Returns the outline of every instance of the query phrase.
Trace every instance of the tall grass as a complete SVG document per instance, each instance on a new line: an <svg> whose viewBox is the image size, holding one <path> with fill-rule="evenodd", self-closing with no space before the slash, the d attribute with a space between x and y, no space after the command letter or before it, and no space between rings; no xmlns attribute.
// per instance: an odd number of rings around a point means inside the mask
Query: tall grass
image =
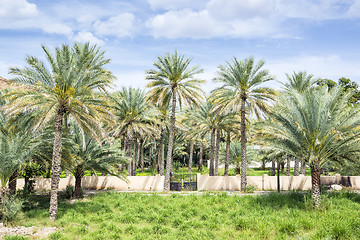
<svg viewBox="0 0 360 240"><path fill-rule="evenodd" d="M41 197L33 198L24 215L22 224L29 226L35 225L40 226L54 225L62 230L51 235L49 239L171 239L360 239L360 198L359 194L343 192L324 194L324 207L318 211L313 211L307 204L310 195L296 192L285 194L272 193L264 196L237 196L230 193L205 193L201 195L182 195L176 194L164 195L156 194L103 192L72 204L64 200L60 200L58 219L55 223L49 223L48 218L48 199Z"/></svg>

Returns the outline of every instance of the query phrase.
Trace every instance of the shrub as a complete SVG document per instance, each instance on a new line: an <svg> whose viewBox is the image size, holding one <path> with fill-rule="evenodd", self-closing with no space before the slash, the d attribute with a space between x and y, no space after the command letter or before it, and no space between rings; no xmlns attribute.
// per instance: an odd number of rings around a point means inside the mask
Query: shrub
<svg viewBox="0 0 360 240"><path fill-rule="evenodd" d="M256 186L250 185L248 185L248 187L247 185L244 191L244 192L248 193L252 193L256 190Z"/></svg>
<svg viewBox="0 0 360 240"><path fill-rule="evenodd" d="M72 185L68 185L66 188L65 195L66 199L70 199L73 198L74 194L74 187Z"/></svg>
<svg viewBox="0 0 360 240"><path fill-rule="evenodd" d="M2 220L4 224L4 226L7 226L8 224L13 222L18 214L21 210L23 203L23 201L18 198L14 195L12 196L4 196L2 200L2 202L0 206L0 215Z"/></svg>

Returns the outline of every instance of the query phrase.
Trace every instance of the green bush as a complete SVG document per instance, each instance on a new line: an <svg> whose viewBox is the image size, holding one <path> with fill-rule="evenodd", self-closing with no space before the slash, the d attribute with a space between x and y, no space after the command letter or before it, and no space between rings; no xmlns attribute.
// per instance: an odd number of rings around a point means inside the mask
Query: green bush
<svg viewBox="0 0 360 240"><path fill-rule="evenodd" d="M66 187L65 194L66 199L70 199L74 197L74 186L70 185L69 185Z"/></svg>
<svg viewBox="0 0 360 240"><path fill-rule="evenodd" d="M0 206L0 213L1 219L3 222L5 226L12 223L15 219L18 214L21 210L23 205L23 201L20 199L15 196L17 195L14 195L10 196L4 196L2 200L2 202Z"/></svg>

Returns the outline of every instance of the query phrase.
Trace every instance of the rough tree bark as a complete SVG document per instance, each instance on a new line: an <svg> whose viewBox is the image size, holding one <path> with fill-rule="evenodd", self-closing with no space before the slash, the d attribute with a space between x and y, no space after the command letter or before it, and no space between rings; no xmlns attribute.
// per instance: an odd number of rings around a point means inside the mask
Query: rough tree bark
<svg viewBox="0 0 360 240"><path fill-rule="evenodd" d="M320 189L320 168L316 166L311 166L311 173L312 191L312 198L313 206L316 210L317 209L320 207L321 196Z"/></svg>
<svg viewBox="0 0 360 240"><path fill-rule="evenodd" d="M214 175L217 176L218 176L219 168L219 158L220 144L220 140L221 134L219 133L221 133L219 129L217 129L216 138L216 147L215 158L214 171Z"/></svg>
<svg viewBox="0 0 360 240"><path fill-rule="evenodd" d="M211 135L210 152L210 163L209 174L210 176L214 176L214 151L215 145L214 147L215 143L215 129L216 128L212 129Z"/></svg>
<svg viewBox="0 0 360 240"><path fill-rule="evenodd" d="M10 176L9 181L9 185L8 183L9 189L9 191L11 195L12 195L16 194L17 180L18 175L18 171L17 170Z"/></svg>
<svg viewBox="0 0 360 240"><path fill-rule="evenodd" d="M170 190L170 176L172 168L172 160L174 136L175 126L175 120L176 100L176 93L174 87L172 90L172 106L170 122L169 137L168 147L166 163L166 170L164 184L164 190L165 192Z"/></svg>
<svg viewBox="0 0 360 240"><path fill-rule="evenodd" d="M291 160L290 162L291 158L290 156L287 156L287 163L286 172L286 176L290 176L290 164Z"/></svg>
<svg viewBox="0 0 360 240"><path fill-rule="evenodd" d="M198 170L202 171L200 170L202 170L203 160L203 143L202 139L203 139L202 137L200 142L199 157L199 163Z"/></svg>
<svg viewBox="0 0 360 240"><path fill-rule="evenodd" d="M297 158L295 158L294 169L294 176L299 176L299 161L301 161Z"/></svg>
<svg viewBox="0 0 360 240"><path fill-rule="evenodd" d="M190 147L189 160L188 173L191 173L191 170L193 162L193 155L194 141L190 141Z"/></svg>
<svg viewBox="0 0 360 240"><path fill-rule="evenodd" d="M275 161L273 158L272 160L271 163L272 161L271 175L271 176L275 176L276 174L276 170Z"/></svg>
<svg viewBox="0 0 360 240"><path fill-rule="evenodd" d="M301 161L301 165L300 174L305 175L305 166L306 166L304 161Z"/></svg>
<svg viewBox="0 0 360 240"><path fill-rule="evenodd" d="M164 176L164 164L165 156L164 158L165 152L165 132L164 134L165 130L162 126L160 139L159 158L159 170L160 176Z"/></svg>
<svg viewBox="0 0 360 240"><path fill-rule="evenodd" d="M50 205L49 209L50 215L50 220L55 221L58 210L58 188L60 179L61 167L61 162L62 140L62 125L63 123L64 109L59 109L56 117L55 126L55 130L53 147L52 164L52 171L51 184Z"/></svg>
<svg viewBox="0 0 360 240"><path fill-rule="evenodd" d="M141 172L144 172L144 150L143 141L141 138L140 143L140 149L141 153L140 151L141 166Z"/></svg>
<svg viewBox="0 0 360 240"><path fill-rule="evenodd" d="M245 106L246 100L246 96L242 96L241 101L241 125L240 129L241 135L241 189L243 192L246 188L247 184L247 176L246 171L247 167L246 154L246 145L247 141L246 136L246 120L245 116L246 110Z"/></svg>
<svg viewBox="0 0 360 240"><path fill-rule="evenodd" d="M229 163L230 149L231 139L230 132L227 133L226 148L225 165L224 176L228 176L229 167Z"/></svg>

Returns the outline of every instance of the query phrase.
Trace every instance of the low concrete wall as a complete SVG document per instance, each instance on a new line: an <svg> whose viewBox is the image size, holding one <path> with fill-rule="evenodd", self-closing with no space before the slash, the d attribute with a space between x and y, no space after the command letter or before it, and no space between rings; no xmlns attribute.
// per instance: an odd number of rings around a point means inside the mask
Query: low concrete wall
<svg viewBox="0 0 360 240"><path fill-rule="evenodd" d="M240 189L241 175L233 176L210 176L207 174L203 175L197 174L198 182L198 191L219 191L223 190L232 191L239 191ZM280 176L280 186L281 190L306 190L311 189L311 176ZM360 189L360 176L348 176L348 177L337 175L335 176L321 176L321 184L327 185L338 184L356 189ZM255 187L259 190L277 190L277 176L272 176L265 175L261 176L247 176L247 184Z"/></svg>
<svg viewBox="0 0 360 240"><path fill-rule="evenodd" d="M164 181L164 176L131 176L127 177L129 181L128 183L114 176L87 176L82 179L82 187L89 189L113 189L125 191L163 191ZM207 174L203 175L197 174L197 185L199 191L240 191L241 176L210 176ZM280 184L281 190L306 190L311 189L311 176L280 176ZM334 176L321 176L321 183L325 185L339 184L343 186L350 187L356 189L360 189L360 176L344 176L336 175ZM277 190L277 176L272 176L265 175L261 176L247 176L247 184L254 186L259 190ZM43 191L50 190L51 184L51 180L46 178L35 178L35 191ZM75 185L75 178L73 176L65 178L60 178L59 190L64 190L67 185ZM24 179L17 179L17 188L22 189L24 185Z"/></svg>
<svg viewBox="0 0 360 240"><path fill-rule="evenodd" d="M127 177L128 183L114 176L89 176L83 177L82 182L82 187L89 189L113 189L127 191L127 190L134 191L163 191L164 181L164 176L131 176ZM40 177L35 179L35 191L46 191L51 189L51 179L45 178ZM71 176L69 177L60 179L59 188L60 190L64 190L68 185L75 185L75 177ZM17 179L17 188L21 190L24 186L24 179Z"/></svg>

